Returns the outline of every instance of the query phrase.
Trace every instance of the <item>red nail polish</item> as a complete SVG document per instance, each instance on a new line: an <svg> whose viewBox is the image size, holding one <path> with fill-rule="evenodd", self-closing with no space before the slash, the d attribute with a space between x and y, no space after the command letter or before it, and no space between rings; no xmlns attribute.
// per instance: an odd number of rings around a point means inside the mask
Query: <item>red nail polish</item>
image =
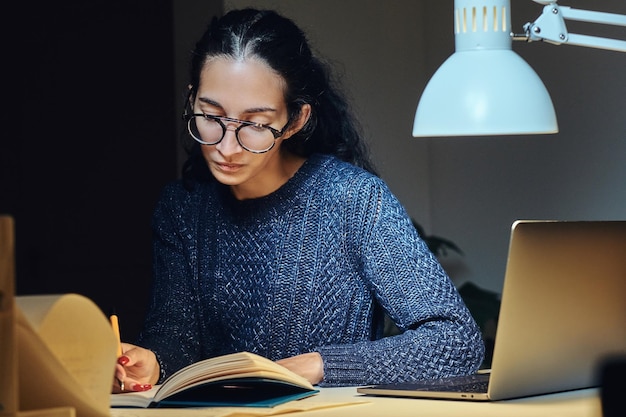
<svg viewBox="0 0 626 417"><path fill-rule="evenodd" d="M132 386L133 391L146 391L151 389L153 385L149 384L136 384Z"/></svg>
<svg viewBox="0 0 626 417"><path fill-rule="evenodd" d="M120 365L124 366L131 360L126 356L122 356L118 358L118 362Z"/></svg>

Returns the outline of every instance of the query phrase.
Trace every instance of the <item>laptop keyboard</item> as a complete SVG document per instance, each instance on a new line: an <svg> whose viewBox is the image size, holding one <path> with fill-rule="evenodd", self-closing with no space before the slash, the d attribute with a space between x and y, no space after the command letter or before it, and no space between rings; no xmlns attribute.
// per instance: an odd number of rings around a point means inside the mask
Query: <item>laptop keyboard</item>
<svg viewBox="0 0 626 417"><path fill-rule="evenodd" d="M411 383L406 383L386 384L378 385L379 388L392 388L404 390L439 391L478 393L486 393L488 388L489 378L489 373L478 374L437 379L420 381Z"/></svg>
<svg viewBox="0 0 626 417"><path fill-rule="evenodd" d="M479 393L486 393L488 389L489 380L488 382L488 375L487 378L482 378L479 380L468 380L464 378L460 379L461 380L449 381L449 385L444 385L448 391L456 392Z"/></svg>

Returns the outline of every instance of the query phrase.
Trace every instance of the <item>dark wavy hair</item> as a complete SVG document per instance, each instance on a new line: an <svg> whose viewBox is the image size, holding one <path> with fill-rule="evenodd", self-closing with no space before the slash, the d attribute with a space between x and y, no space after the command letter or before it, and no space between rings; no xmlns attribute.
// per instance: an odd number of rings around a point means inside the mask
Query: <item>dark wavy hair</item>
<svg viewBox="0 0 626 417"><path fill-rule="evenodd" d="M281 145L285 149L298 155L306 157L314 153L332 154L343 160L376 174L357 122L350 110L348 102L336 86L329 67L312 53L304 33L289 19L269 10L242 9L231 11L220 18L214 18L201 38L196 44L191 59L189 81L190 86L189 97L185 105L185 113L190 112L190 103L195 99L203 67L211 58L222 57L239 60L249 58L259 59L265 62L285 80L285 99L290 120L295 120L304 104L311 105L311 116L301 130ZM207 181L213 179L202 156L199 143L194 142L187 149L189 156L183 168L183 178L187 181Z"/></svg>

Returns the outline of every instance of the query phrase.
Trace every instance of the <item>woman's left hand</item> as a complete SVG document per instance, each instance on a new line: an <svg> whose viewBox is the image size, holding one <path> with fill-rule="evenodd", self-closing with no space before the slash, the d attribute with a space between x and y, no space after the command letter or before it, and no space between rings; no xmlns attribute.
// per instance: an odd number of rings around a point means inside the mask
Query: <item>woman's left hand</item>
<svg viewBox="0 0 626 417"><path fill-rule="evenodd" d="M321 356L318 352L311 352L275 361L280 365L305 378L314 385L322 381L324 374L323 360Z"/></svg>

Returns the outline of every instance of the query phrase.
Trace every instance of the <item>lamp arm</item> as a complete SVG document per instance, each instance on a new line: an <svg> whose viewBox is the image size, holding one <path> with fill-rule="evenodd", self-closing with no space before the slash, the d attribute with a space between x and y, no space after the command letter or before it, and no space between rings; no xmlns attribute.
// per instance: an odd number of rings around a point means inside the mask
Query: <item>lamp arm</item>
<svg viewBox="0 0 626 417"><path fill-rule="evenodd" d="M626 26L626 15L576 9L565 6L559 6L556 0L533 0L538 3L544 4L543 12L535 21L524 25L525 35L513 35L513 40L544 41L558 45L565 44L626 52L626 41L600 37L569 33L564 20L572 20L595 23L622 26Z"/></svg>

